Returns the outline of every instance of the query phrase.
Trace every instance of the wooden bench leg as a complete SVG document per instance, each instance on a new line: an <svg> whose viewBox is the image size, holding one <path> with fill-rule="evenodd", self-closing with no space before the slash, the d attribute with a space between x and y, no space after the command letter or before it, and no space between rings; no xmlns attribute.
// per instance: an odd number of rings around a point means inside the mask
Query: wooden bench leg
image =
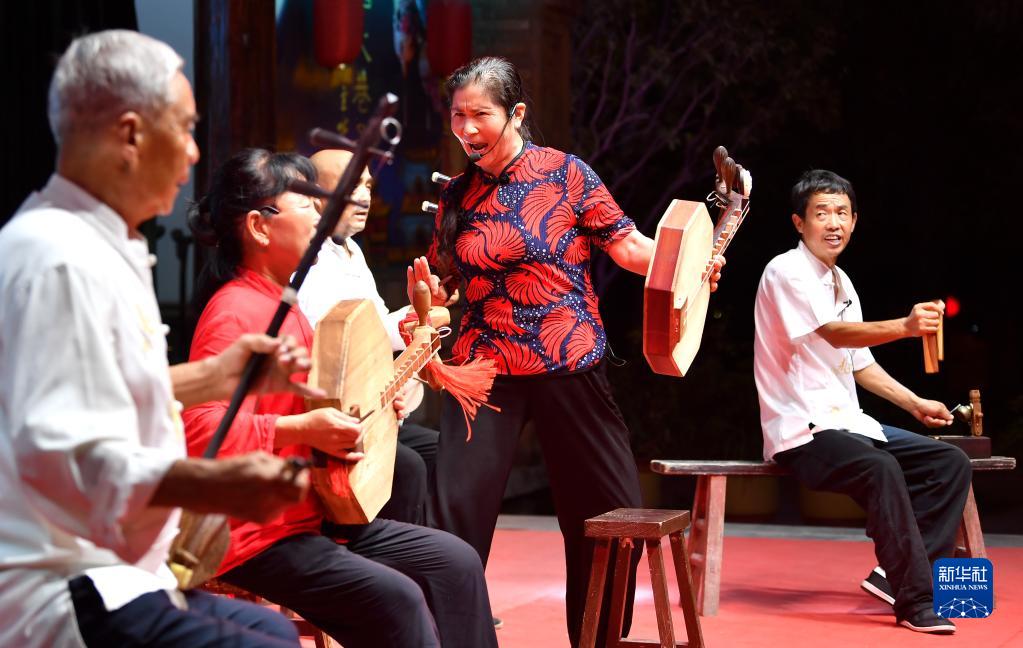
<svg viewBox="0 0 1023 648"><path fill-rule="evenodd" d="M673 559L680 592L680 605L682 609L686 627L688 646L692 648L703 648L702 631L694 597L692 576L684 542L684 536L682 532L669 534Z"/></svg>
<svg viewBox="0 0 1023 648"><path fill-rule="evenodd" d="M715 615L718 610L720 587L720 575L723 547L723 523L727 477L723 475L698 475L694 502L690 536L688 545L689 561L692 567L697 611L702 615L709 616Z"/></svg>
<svg viewBox="0 0 1023 648"><path fill-rule="evenodd" d="M687 547L688 560L692 570L692 581L697 611L703 614L704 572L707 538L707 512L709 501L709 493L707 480L706 476L697 476L689 536ZM680 581L680 599L684 598Z"/></svg>
<svg viewBox="0 0 1023 648"><path fill-rule="evenodd" d="M301 617L287 607L280 606L281 613L292 621L301 637L313 637L315 648L333 648L334 644L333 640L328 634Z"/></svg>
<svg viewBox="0 0 1023 648"><path fill-rule="evenodd" d="M987 558L986 549L973 489L971 483L963 513L963 517L958 531L956 545L956 555L963 554L963 557L978 558Z"/></svg>
<svg viewBox="0 0 1023 648"><path fill-rule="evenodd" d="M596 635L602 603L610 551L610 538L600 538L595 540L595 545L585 609L580 644L580 648L595 648Z"/></svg>

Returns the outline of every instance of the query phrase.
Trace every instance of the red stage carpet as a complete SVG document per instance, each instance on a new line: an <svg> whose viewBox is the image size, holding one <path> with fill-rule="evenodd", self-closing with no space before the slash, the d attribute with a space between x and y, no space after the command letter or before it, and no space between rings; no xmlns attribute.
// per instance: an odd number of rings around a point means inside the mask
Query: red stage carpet
<svg viewBox="0 0 1023 648"><path fill-rule="evenodd" d="M994 565L996 608L990 618L957 620L958 632L952 636L925 636L895 625L891 609L859 590L859 583L875 564L871 543L839 540L792 540L769 538L725 537L720 613L712 617L701 617L705 641L711 647L775 646L816 648L941 646L998 647L1023 646L1023 547L993 547L987 552ZM560 648L568 645L564 621L564 573L561 537L557 531L501 529L497 533L487 575L494 613L506 623L497 633L501 648ZM641 564L632 637L657 639L657 632L645 558ZM684 628L675 590L672 596L677 640L684 639Z"/></svg>

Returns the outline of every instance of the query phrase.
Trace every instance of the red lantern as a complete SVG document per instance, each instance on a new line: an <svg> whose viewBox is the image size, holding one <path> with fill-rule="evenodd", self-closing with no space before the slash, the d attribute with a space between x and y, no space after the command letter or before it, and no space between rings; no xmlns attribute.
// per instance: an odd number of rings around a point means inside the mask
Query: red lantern
<svg viewBox="0 0 1023 648"><path fill-rule="evenodd" d="M363 0L314 0L313 15L314 41L315 59L321 65L331 68L355 62L361 50L364 25L364 17Z"/></svg>
<svg viewBox="0 0 1023 648"><path fill-rule="evenodd" d="M430 0L427 10L427 55L431 70L438 78L446 77L461 66L469 62L472 48L472 12L470 3L466 0Z"/></svg>
<svg viewBox="0 0 1023 648"><path fill-rule="evenodd" d="M961 310L961 304L958 298L950 295L945 300L945 315L951 318L957 316Z"/></svg>

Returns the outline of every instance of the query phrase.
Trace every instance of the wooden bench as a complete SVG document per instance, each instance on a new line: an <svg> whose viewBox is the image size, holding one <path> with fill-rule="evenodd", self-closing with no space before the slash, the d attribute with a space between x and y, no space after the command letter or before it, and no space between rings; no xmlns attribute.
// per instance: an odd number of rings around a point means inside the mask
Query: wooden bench
<svg viewBox="0 0 1023 648"><path fill-rule="evenodd" d="M731 475L788 475L787 471L773 462L743 461L652 460L651 469L657 473L673 476L697 476L697 484L692 511L692 519L687 551L692 571L698 613L705 616L714 615L718 612L722 560L724 516L727 477ZM956 556L987 557L973 489L971 484L956 542ZM1012 470L1017 465L1014 457L975 458L970 460L974 471Z"/></svg>

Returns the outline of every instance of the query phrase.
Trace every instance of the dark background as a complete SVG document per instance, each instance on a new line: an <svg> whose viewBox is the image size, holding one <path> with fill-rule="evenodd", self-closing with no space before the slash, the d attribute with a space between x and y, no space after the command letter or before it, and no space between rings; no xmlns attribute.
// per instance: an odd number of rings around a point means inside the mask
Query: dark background
<svg viewBox="0 0 1023 648"><path fill-rule="evenodd" d="M917 393L952 405L966 401L969 388L981 389L986 433L993 439L994 454L1019 455L1023 449L1023 397L1017 299L1019 241L1023 231L1011 197L1020 187L1020 49L1016 43L1022 9L1010 3L938 3L923 11L902 3L835 3L777 16L773 27L800 52L820 56L813 69L803 71L801 91L780 105L770 103L768 89L760 89L766 106L781 113L765 127L771 131L740 149L722 135L733 156L754 173L751 213L731 246L721 288L712 298L703 345L690 373L682 382L650 375L642 359L639 322L642 309L641 280L619 274L603 292L602 307L615 351L630 363L610 373L632 431L637 457L757 459L762 444L752 372L752 307L761 270L771 258L797 243L787 193L802 171L812 168L828 168L852 180L857 192L859 217L852 241L839 262L856 284L867 320L903 317L915 302L954 295L962 305L959 315L945 320L946 359L938 375L924 375L920 341L904 340L872 349L882 367ZM1023 532L1020 472L979 476L975 483L987 531ZM861 390L863 409L886 423L922 432L924 428L905 412ZM757 109L757 97L749 98L751 108L736 108L731 128L738 132ZM680 195L698 197L710 187L707 180ZM645 177L652 191L663 181L653 169ZM819 37L830 37L823 54L815 50Z"/></svg>

